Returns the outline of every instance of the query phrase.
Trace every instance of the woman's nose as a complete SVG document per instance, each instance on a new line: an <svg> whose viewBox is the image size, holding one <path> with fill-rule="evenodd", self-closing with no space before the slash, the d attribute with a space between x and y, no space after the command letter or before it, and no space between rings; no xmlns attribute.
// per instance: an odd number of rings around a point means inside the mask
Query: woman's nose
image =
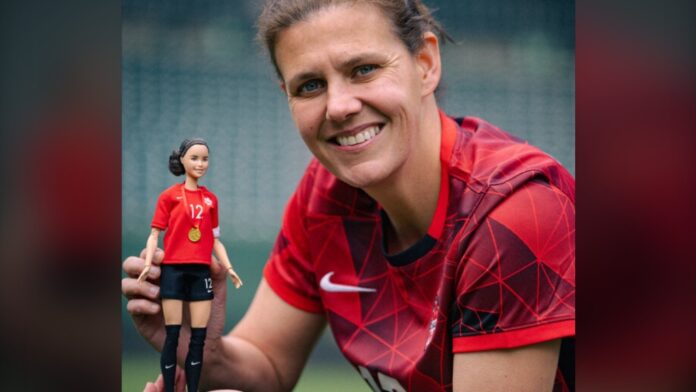
<svg viewBox="0 0 696 392"><path fill-rule="evenodd" d="M326 114L326 119L337 122L345 121L353 115L359 113L362 107L362 103L355 95L352 90L351 86L344 83L337 82L329 85L327 93Z"/></svg>

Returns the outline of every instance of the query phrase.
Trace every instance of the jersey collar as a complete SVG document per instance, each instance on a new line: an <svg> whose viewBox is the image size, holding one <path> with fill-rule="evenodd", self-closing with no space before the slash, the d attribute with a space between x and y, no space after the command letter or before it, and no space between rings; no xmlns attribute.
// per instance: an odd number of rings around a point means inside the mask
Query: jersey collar
<svg viewBox="0 0 696 392"><path fill-rule="evenodd" d="M401 252L391 255L387 254L385 244L386 239L384 234L382 240L382 252L387 259L392 265L401 266L408 264L417 260L429 252L434 246L441 235L444 227L449 197L449 166L453 148L456 137L456 123L441 110L439 110L439 114L441 126L441 147L440 151L441 169L441 176L440 187L436 210L426 235L413 245ZM384 211L380 209L382 229L382 234L386 232L386 225L388 218Z"/></svg>

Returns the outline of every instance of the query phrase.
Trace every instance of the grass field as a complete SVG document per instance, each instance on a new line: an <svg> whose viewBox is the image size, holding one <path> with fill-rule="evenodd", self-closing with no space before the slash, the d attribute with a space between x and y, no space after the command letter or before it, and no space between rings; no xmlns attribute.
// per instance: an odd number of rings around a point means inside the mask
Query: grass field
<svg viewBox="0 0 696 392"><path fill-rule="evenodd" d="M348 363L328 364L310 360L294 391L303 392L317 392L322 391L341 392L370 391L368 385ZM154 355L124 356L122 360L122 392L141 392L146 382L154 380L159 373L159 354L153 353Z"/></svg>

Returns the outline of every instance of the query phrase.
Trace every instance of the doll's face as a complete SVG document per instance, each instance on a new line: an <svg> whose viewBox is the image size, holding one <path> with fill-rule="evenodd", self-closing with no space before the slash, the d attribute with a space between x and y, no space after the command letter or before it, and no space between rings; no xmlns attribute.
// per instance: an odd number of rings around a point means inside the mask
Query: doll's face
<svg viewBox="0 0 696 392"><path fill-rule="evenodd" d="M184 167L187 176L189 176L195 179L199 179L204 176L207 171L209 163L208 149L205 145L197 144L188 149L183 157L181 157L181 161Z"/></svg>

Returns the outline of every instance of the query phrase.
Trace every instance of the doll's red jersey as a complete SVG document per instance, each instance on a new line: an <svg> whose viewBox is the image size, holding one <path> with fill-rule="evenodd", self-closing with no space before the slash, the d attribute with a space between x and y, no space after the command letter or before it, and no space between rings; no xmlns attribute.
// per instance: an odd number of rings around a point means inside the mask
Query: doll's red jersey
<svg viewBox="0 0 696 392"><path fill-rule="evenodd" d="M155 211L151 226L165 231L164 242L164 254L163 264L205 264L210 265L214 239L219 236L218 207L217 197L201 185L197 191L186 190L182 184L175 184L160 194ZM189 239L189 231L196 225L200 228L201 234L200 240L193 242Z"/></svg>
<svg viewBox="0 0 696 392"><path fill-rule="evenodd" d="M325 313L339 349L374 390L451 391L453 354L523 346L559 338L563 340L554 391L574 391L575 275L574 179L558 162L534 147L475 117L452 119L441 113L442 133L441 157L443 170L438 205L427 235L413 246L394 256L384 253L386 215L369 195L340 181L313 159L286 209L280 233L263 274L271 287L286 302L304 311Z"/></svg>

